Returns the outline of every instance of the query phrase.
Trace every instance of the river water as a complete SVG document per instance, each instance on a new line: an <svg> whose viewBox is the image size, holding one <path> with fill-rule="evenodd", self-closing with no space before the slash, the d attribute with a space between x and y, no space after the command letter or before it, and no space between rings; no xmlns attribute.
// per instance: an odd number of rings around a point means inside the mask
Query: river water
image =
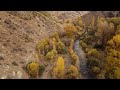
<svg viewBox="0 0 120 90"><path fill-rule="evenodd" d="M81 42L78 40L76 40L74 44L74 50L77 55L79 59L80 65L79 63L80 67L80 72L83 79L91 79L91 78L88 72L88 68L86 66L87 60L84 52L82 48L79 43Z"/></svg>

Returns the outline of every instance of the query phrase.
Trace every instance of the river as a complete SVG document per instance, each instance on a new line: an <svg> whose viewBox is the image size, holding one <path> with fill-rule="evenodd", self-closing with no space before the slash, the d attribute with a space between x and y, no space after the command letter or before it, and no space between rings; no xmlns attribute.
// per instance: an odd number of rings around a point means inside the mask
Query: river
<svg viewBox="0 0 120 90"><path fill-rule="evenodd" d="M84 52L82 48L79 43L80 43L80 40L76 40L74 44L74 50L77 55L79 59L79 64L80 62L79 66L80 64L79 68L80 66L80 72L83 80L84 79L91 79L91 77L88 72L88 68L86 66L87 60Z"/></svg>

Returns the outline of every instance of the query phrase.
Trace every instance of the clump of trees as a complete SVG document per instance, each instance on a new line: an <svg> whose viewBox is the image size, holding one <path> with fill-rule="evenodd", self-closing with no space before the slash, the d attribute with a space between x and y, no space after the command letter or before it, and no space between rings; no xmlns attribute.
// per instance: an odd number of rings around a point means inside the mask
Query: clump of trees
<svg viewBox="0 0 120 90"><path fill-rule="evenodd" d="M42 75L43 71L44 73L45 68L42 64L41 66L38 62L30 62L29 64L28 62L26 69L29 75L33 78L35 78L41 75Z"/></svg>
<svg viewBox="0 0 120 90"><path fill-rule="evenodd" d="M80 74L76 66L72 65L71 65L68 70L66 74L68 79L76 79L80 78Z"/></svg>
<svg viewBox="0 0 120 90"><path fill-rule="evenodd" d="M53 69L53 76L57 77L58 78L64 78L64 70L65 66L64 65L64 61L63 57L58 57L58 61L57 59L56 65Z"/></svg>

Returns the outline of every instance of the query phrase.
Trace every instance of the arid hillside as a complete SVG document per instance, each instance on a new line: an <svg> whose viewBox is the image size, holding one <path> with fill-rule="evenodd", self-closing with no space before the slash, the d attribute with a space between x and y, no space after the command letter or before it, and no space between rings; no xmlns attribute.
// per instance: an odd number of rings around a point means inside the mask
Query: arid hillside
<svg viewBox="0 0 120 90"><path fill-rule="evenodd" d="M64 33L63 24L66 19L72 18L72 19L77 17L79 16L83 16L83 21L87 22L86 23L86 24L91 22L92 17L94 14L97 18L98 15L103 16L103 13L100 12L100 13L84 11L38 11L0 11L0 78L3 79L28 79L29 77L25 70L24 69L26 65L27 64L31 61L35 61L36 59L35 52L36 54L35 47L36 45L40 40L50 36L55 32Z"/></svg>
<svg viewBox="0 0 120 90"><path fill-rule="evenodd" d="M42 39L50 35L54 32L56 31L61 33L63 32L63 28L61 24L60 25L59 20L64 20L62 19L67 18L67 14L71 15L71 16L75 15L75 11L74 14L72 11L71 14L69 14L70 12L58 12L58 15L55 11L49 12L35 12L15 11L0 11L0 78L12 78L10 79L19 78L28 78L28 76L24 69L24 67L28 62L36 60L35 59L34 55L35 51L35 47L38 42ZM80 14L76 12L76 15L78 15Z"/></svg>

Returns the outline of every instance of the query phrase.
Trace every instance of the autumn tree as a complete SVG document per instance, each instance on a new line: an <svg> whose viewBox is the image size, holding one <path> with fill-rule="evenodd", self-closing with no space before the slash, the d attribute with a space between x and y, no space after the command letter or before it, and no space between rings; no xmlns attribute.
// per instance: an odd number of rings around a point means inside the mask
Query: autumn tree
<svg viewBox="0 0 120 90"><path fill-rule="evenodd" d="M46 54L46 57L47 59L52 61L55 57L57 53L56 46L56 39L54 38L52 39L52 43L53 49L51 51Z"/></svg>
<svg viewBox="0 0 120 90"><path fill-rule="evenodd" d="M120 79L120 68L116 67L112 67L106 74L106 76L105 74L106 79Z"/></svg>
<svg viewBox="0 0 120 90"><path fill-rule="evenodd" d="M62 43L60 39L57 43L57 49L58 53L63 54L64 54L68 51L67 50L64 44L63 45L63 41Z"/></svg>
<svg viewBox="0 0 120 90"><path fill-rule="evenodd" d="M80 77L80 74L77 68L73 65L71 65L68 70L67 75L68 78L71 79L75 79Z"/></svg>
<svg viewBox="0 0 120 90"><path fill-rule="evenodd" d="M106 18L106 19L110 24L110 22L114 24L115 28L116 31L117 27L120 23L120 18L118 17L114 17L112 18Z"/></svg>
<svg viewBox="0 0 120 90"><path fill-rule="evenodd" d="M92 19L91 24L90 26L92 30L94 30L95 24L95 17L93 15Z"/></svg>
<svg viewBox="0 0 120 90"><path fill-rule="evenodd" d="M74 39L72 39L70 43L69 50L69 52L73 60L73 64L75 65L76 61L79 59L75 52L74 53L73 47L74 43Z"/></svg>
<svg viewBox="0 0 120 90"><path fill-rule="evenodd" d="M114 36L110 41L109 39L108 44L107 49L108 47L107 51L109 49L110 51L110 47L112 49L114 49L118 51L120 50L120 35L118 35Z"/></svg>
<svg viewBox="0 0 120 90"><path fill-rule="evenodd" d="M37 50L39 54L45 55L50 49L49 46L49 42L48 38L41 40L36 46L36 50Z"/></svg>
<svg viewBox="0 0 120 90"><path fill-rule="evenodd" d="M92 73L96 75L100 73L100 68L96 66L94 66L94 68L93 66L91 70L92 72Z"/></svg>
<svg viewBox="0 0 120 90"><path fill-rule="evenodd" d="M116 35L119 34L120 34L120 23L117 27L117 29L115 33Z"/></svg>
<svg viewBox="0 0 120 90"><path fill-rule="evenodd" d="M97 26L97 32L94 34L96 35L98 39L100 44L103 45L105 44L105 38L108 33L107 34L108 28L108 23L106 21L100 20L102 21L98 21Z"/></svg>
<svg viewBox="0 0 120 90"><path fill-rule="evenodd" d="M105 62L105 67L107 78L117 78L113 76L115 75L114 72L115 74L114 69L111 68L119 68L120 70L120 35L117 35L115 36L110 40L108 41L106 49L107 54Z"/></svg>
<svg viewBox="0 0 120 90"><path fill-rule="evenodd" d="M31 62L27 65L26 69L27 67L27 71L30 76L35 78L35 76L36 78L39 72L39 64L36 62Z"/></svg>
<svg viewBox="0 0 120 90"><path fill-rule="evenodd" d="M110 25L104 18L100 18L99 20L98 18L97 28L97 32L95 34L98 39L98 43L101 45L105 45L108 39L109 40L111 38L114 32L114 26L111 22Z"/></svg>
<svg viewBox="0 0 120 90"><path fill-rule="evenodd" d="M99 53L98 50L93 48L94 49L89 50L87 54L90 58L91 57L98 58L99 57Z"/></svg>
<svg viewBox="0 0 120 90"><path fill-rule="evenodd" d="M53 68L53 75L57 77L58 78L63 78L64 76L64 61L63 57L58 57L58 59L56 63L56 67Z"/></svg>
<svg viewBox="0 0 120 90"><path fill-rule="evenodd" d="M75 24L70 23L66 23L64 26L64 30L65 30L67 35L69 36L67 37L73 38L77 32L77 28L73 25Z"/></svg>

